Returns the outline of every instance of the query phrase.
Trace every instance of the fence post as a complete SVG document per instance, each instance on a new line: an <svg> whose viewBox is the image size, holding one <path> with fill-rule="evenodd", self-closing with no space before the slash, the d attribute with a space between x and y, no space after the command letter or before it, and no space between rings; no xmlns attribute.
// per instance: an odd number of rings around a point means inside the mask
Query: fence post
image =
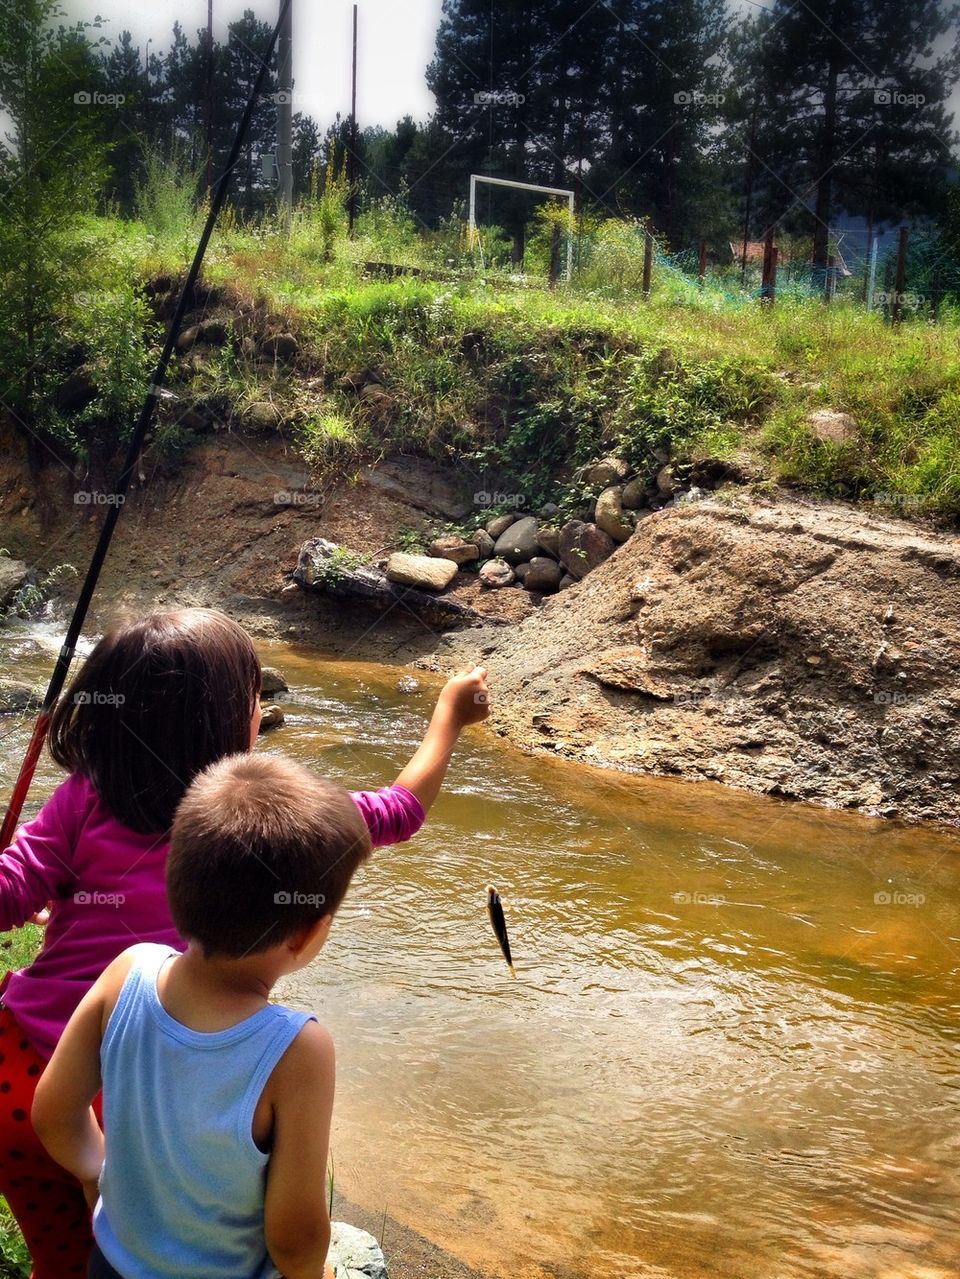
<svg viewBox="0 0 960 1279"><path fill-rule="evenodd" d="M909 236L909 230L908 226L901 226L899 234L899 240L894 298L891 321L895 325L899 325L902 317L902 305L906 281L906 261Z"/></svg>
<svg viewBox="0 0 960 1279"><path fill-rule="evenodd" d="M643 301L649 302L651 287L653 247L653 232L648 218L644 225L644 249L643 272Z"/></svg>
<svg viewBox="0 0 960 1279"><path fill-rule="evenodd" d="M834 299L836 287L836 277L837 271L835 255L830 255L828 259L825 278L824 301L828 306Z"/></svg>
<svg viewBox="0 0 960 1279"><path fill-rule="evenodd" d="M934 322L938 322L941 298L942 295L940 267L937 267L934 272L932 283L931 302L931 317Z"/></svg>
<svg viewBox="0 0 960 1279"><path fill-rule="evenodd" d="M707 240L701 239L699 247L698 278L699 287L704 289L707 266Z"/></svg>
<svg viewBox="0 0 960 1279"><path fill-rule="evenodd" d="M764 246L761 291L761 301L769 305L773 305L775 301L778 251L774 244L774 231L771 227L766 236Z"/></svg>
<svg viewBox="0 0 960 1279"><path fill-rule="evenodd" d="M871 244L867 269L866 308L868 313L873 310L878 260L879 241L875 236Z"/></svg>

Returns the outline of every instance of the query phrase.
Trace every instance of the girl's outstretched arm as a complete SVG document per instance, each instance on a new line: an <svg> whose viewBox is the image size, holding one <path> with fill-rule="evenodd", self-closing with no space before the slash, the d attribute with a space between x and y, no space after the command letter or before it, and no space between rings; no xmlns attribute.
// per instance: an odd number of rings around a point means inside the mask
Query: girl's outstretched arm
<svg viewBox="0 0 960 1279"><path fill-rule="evenodd" d="M468 724L482 721L490 713L485 668L478 666L469 671L456 675L449 680L441 692L424 739L411 759L396 779L396 785L402 786L416 796L426 813L440 792L453 752L463 728Z"/></svg>

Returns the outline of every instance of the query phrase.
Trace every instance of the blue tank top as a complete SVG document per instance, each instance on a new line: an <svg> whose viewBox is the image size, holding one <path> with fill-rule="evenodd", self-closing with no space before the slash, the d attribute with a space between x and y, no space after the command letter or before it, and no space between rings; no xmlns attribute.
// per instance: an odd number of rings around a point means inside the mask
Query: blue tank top
<svg viewBox="0 0 960 1279"><path fill-rule="evenodd" d="M157 977L164 963L178 952L164 945L140 944L107 1027L101 1049L106 1157L100 1185L101 1197L94 1214L94 1233L103 1255L125 1279L265 1279L276 1274L264 1241L264 1200L268 1154L259 1150L251 1135L254 1113L267 1079L310 1015L271 1005L225 1031L207 1034L184 1027L165 1011L157 993Z"/></svg>

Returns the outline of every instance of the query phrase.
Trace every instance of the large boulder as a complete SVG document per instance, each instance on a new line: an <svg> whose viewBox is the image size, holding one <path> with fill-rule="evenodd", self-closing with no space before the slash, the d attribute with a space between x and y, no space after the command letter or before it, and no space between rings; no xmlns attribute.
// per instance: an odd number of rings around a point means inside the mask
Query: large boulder
<svg viewBox="0 0 960 1279"><path fill-rule="evenodd" d="M637 510L645 506L647 502L646 484L642 478L636 477L626 483L623 487L621 495L622 506L629 510Z"/></svg>
<svg viewBox="0 0 960 1279"><path fill-rule="evenodd" d="M265 337L259 344L259 353L265 357L281 360L292 360L299 351L299 344L295 336L289 333L281 333Z"/></svg>
<svg viewBox="0 0 960 1279"><path fill-rule="evenodd" d="M431 557L452 560L459 565L465 564L480 559L480 549L474 541L466 541L458 536L453 535L439 538L432 542L428 548L427 554Z"/></svg>
<svg viewBox="0 0 960 1279"><path fill-rule="evenodd" d="M485 531L496 541L510 526L516 522L519 517L516 514L509 513L496 516L487 521L485 527Z"/></svg>
<svg viewBox="0 0 960 1279"><path fill-rule="evenodd" d="M828 443L839 446L856 443L860 435L856 420L848 413L827 409L812 412L805 418L806 424L816 439L822 443Z"/></svg>
<svg viewBox="0 0 960 1279"><path fill-rule="evenodd" d="M262 666L261 695L267 697L280 693L288 692L289 688L287 682L283 676L276 668L269 666Z"/></svg>
<svg viewBox="0 0 960 1279"><path fill-rule="evenodd" d="M6 556L0 556L0 608L9 604L15 594L27 581L29 574L28 566L24 562L12 559Z"/></svg>
<svg viewBox="0 0 960 1279"><path fill-rule="evenodd" d="M525 516L511 524L496 540L494 553L505 560L510 564L515 565L528 561L540 551L537 535L539 525L535 516Z"/></svg>
<svg viewBox="0 0 960 1279"><path fill-rule="evenodd" d="M616 546L611 538L594 524L574 520L564 525L560 535L560 561L569 574L579 579L583 577L612 554Z"/></svg>
<svg viewBox="0 0 960 1279"><path fill-rule="evenodd" d="M476 545L481 559L486 559L492 556L494 552L495 541L486 530L479 530L472 534L470 540Z"/></svg>
<svg viewBox="0 0 960 1279"><path fill-rule="evenodd" d="M559 559L560 530L556 527L546 526L538 529L537 538L541 550L555 559Z"/></svg>
<svg viewBox="0 0 960 1279"><path fill-rule="evenodd" d="M613 484L623 481L629 473L629 466L623 459L612 457L607 457L584 468L583 477L585 482L590 485L607 487Z"/></svg>
<svg viewBox="0 0 960 1279"><path fill-rule="evenodd" d="M528 591L549 594L555 593L559 588L564 571L555 559L539 555L530 561L524 581L524 586Z"/></svg>
<svg viewBox="0 0 960 1279"><path fill-rule="evenodd" d="M624 512L620 487L614 486L603 491L597 500L594 518L596 525L618 543L623 543L633 534L634 526Z"/></svg>
<svg viewBox="0 0 960 1279"><path fill-rule="evenodd" d="M458 573L459 565L454 560L397 552L390 556L386 569L386 576L389 581L402 585L426 590L443 591L448 587Z"/></svg>

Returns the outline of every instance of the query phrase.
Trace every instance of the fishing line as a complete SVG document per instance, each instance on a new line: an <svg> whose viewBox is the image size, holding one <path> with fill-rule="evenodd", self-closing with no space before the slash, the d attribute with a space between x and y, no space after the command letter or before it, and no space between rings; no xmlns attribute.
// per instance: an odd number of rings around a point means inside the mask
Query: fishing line
<svg viewBox="0 0 960 1279"><path fill-rule="evenodd" d="M100 535L42 703L0 831L0 850L8 847L13 837L44 743L51 715L65 683L81 632L146 435L153 420L171 358L187 312L191 304L209 241L224 203L231 178L238 164L251 121L266 80L281 29L294 0L282 0L280 13L239 126L224 170L213 189L210 210L189 272L181 292L160 358L150 382L141 412L131 439L123 468L113 489Z"/></svg>

